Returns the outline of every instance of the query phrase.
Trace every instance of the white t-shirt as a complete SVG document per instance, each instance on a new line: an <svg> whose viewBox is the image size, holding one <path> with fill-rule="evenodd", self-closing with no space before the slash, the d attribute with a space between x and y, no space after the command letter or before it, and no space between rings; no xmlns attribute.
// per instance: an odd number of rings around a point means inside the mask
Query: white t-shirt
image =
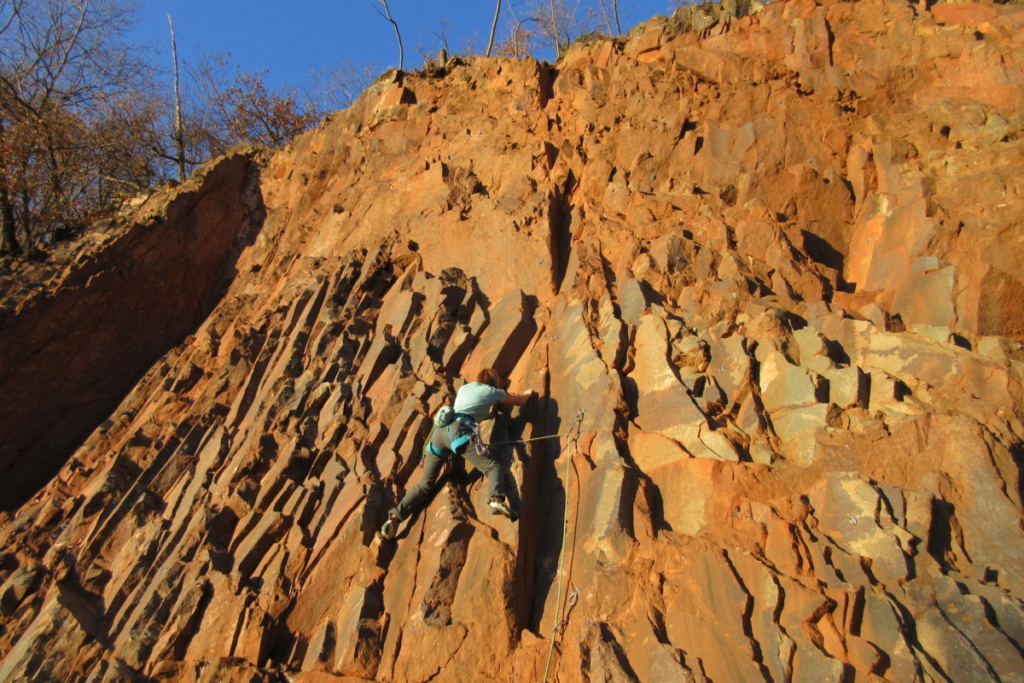
<svg viewBox="0 0 1024 683"><path fill-rule="evenodd" d="M506 392L483 383L477 382L471 382L462 386L457 392L453 408L456 413L462 413L468 415L478 422L483 421L490 418L490 408L494 405L502 403L507 397Z"/></svg>

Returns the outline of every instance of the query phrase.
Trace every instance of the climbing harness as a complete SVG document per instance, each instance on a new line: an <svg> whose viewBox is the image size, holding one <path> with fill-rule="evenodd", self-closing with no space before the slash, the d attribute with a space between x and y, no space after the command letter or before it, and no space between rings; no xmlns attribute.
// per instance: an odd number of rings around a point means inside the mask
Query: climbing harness
<svg viewBox="0 0 1024 683"><path fill-rule="evenodd" d="M451 453L456 453L468 443L473 445L477 453L483 456L489 456L488 446L482 439L478 423L468 415L451 411L450 407L444 406L440 411L423 449L424 456L428 453L437 457L446 457ZM448 448L450 453L446 453L433 445L433 435L437 429L444 429L448 435L450 444ZM455 434L451 431L455 426Z"/></svg>
<svg viewBox="0 0 1024 683"><path fill-rule="evenodd" d="M479 455L485 456L489 456L489 450L487 445L482 438L479 425L475 420L467 415L455 413L452 423L447 426L448 433L451 440L451 451L456 452L467 443L473 445ZM452 425L458 423L462 426L456 432L456 436L452 436L451 429Z"/></svg>
<svg viewBox="0 0 1024 683"><path fill-rule="evenodd" d="M484 443L477 422L467 415L455 412L452 407L447 405L441 407L435 417L432 429L423 449L423 455L429 453L438 457L446 455L431 444L435 430L441 428L446 429L451 443L450 449L454 453L465 444L470 441L479 455L489 456L489 446L523 444L541 440L570 437L572 431L557 434L495 442L488 444ZM451 430L453 425L458 425L455 436Z"/></svg>
<svg viewBox="0 0 1024 683"><path fill-rule="evenodd" d="M544 674L543 683L547 683L556 642L563 632L568 623L568 617L578 600L579 588L574 589L568 601L569 608L566 614L562 617L562 605L565 556L565 549L569 520L570 467L574 455L578 453L578 444L585 410L581 408L577 414L573 426L565 436L574 435L569 438L566 448L572 447L572 451L567 455L565 475L565 503L563 515L563 527L558 574L558 583L555 616L557 620L553 626L551 640Z"/></svg>

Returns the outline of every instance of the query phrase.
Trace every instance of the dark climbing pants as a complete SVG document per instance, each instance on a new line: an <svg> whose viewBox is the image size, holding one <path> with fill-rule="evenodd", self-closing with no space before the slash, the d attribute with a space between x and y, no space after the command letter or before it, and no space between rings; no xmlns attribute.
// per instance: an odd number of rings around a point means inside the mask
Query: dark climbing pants
<svg viewBox="0 0 1024 683"><path fill-rule="evenodd" d="M447 458L460 456L469 462L487 478L489 487L489 497L505 497L502 470L498 462L488 456L479 454L471 443L467 443L454 454L451 449L451 439L446 428L438 428L433 431L431 442L435 449L445 455L438 456L428 451L425 455L423 474L419 481L404 497L401 501L390 513L404 520L427 503L433 494L435 485Z"/></svg>

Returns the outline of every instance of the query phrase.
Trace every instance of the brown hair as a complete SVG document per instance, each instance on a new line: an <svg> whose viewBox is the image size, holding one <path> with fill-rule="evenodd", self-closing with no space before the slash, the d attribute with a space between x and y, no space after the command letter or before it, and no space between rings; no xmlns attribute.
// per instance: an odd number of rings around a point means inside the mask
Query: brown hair
<svg viewBox="0 0 1024 683"><path fill-rule="evenodd" d="M483 383L495 388L499 389L503 388L503 382L499 374L492 368L484 368L477 375L477 382Z"/></svg>

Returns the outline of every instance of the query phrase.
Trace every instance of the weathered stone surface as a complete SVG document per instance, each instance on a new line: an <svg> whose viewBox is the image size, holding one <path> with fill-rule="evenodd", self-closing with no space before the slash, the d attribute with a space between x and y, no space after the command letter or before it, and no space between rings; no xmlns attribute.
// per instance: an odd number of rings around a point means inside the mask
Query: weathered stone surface
<svg viewBox="0 0 1024 683"><path fill-rule="evenodd" d="M858 367L847 367L828 370L824 371L824 377L828 384L828 401L842 408L856 407L867 408L870 387L868 376Z"/></svg>
<svg viewBox="0 0 1024 683"><path fill-rule="evenodd" d="M909 4L901 0L729 2L651 20L622 42L596 39L576 43L556 67L527 59L465 59L439 75L390 72L346 111L256 165L238 155L85 238L62 257L0 278L0 412L10 477L47 459L53 470L0 515L0 678L7 680L306 681L541 680L552 652L553 679L684 681L1019 680L1024 628L1021 455L1024 436L1024 246L1019 238L1024 154L1024 12L1013 4ZM474 372L492 364L508 375L512 392L535 390L538 398L487 425L493 456L509 466L507 485L519 522L491 514L481 478L456 466L390 545L373 539L389 508L415 483L432 416ZM81 423L77 438L44 434L56 418ZM139 312L136 295L152 316L129 335L122 316ZM55 392L53 411L35 411L46 391ZM114 366L121 384L100 382Z"/></svg>
<svg viewBox="0 0 1024 683"><path fill-rule="evenodd" d="M796 366L786 363L766 382L762 376L761 396L765 409L770 412L782 409L806 406L820 402L824 394L820 376L800 366Z"/></svg>
<svg viewBox="0 0 1024 683"><path fill-rule="evenodd" d="M513 291L495 305L492 322L484 332L480 340L480 349L478 353L482 367L493 367L506 376L511 372L533 338L536 332L536 328L529 305L522 291Z"/></svg>
<svg viewBox="0 0 1024 683"><path fill-rule="evenodd" d="M870 558L872 573L886 584L898 583L906 578L909 566L904 549L911 540L921 542L895 524L877 489L858 477L833 472L827 480L810 492L808 496L821 530L838 546L851 555Z"/></svg>
<svg viewBox="0 0 1024 683"><path fill-rule="evenodd" d="M658 433L685 443L689 442L697 424L703 421L703 415L676 374L675 368L669 362L668 330L663 320L649 314L640 320L635 339L635 366L630 376L637 388L638 396L637 402L638 424L644 431Z"/></svg>

